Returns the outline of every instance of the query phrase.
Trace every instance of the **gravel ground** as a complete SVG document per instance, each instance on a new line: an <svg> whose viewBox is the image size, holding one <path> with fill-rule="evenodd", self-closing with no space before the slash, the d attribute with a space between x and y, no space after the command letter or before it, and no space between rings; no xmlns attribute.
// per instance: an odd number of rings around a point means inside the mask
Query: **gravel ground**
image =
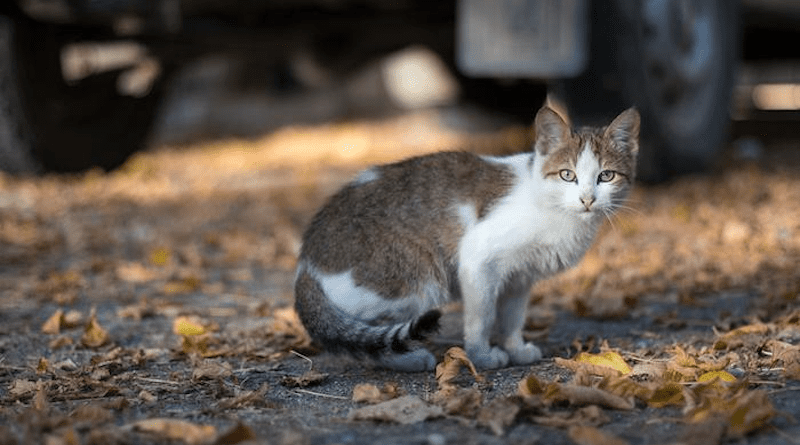
<svg viewBox="0 0 800 445"><path fill-rule="evenodd" d="M420 112L373 121L286 128L259 139L160 148L136 156L117 172L35 178L0 177L0 443L94 444L133 443L421 444L568 443L591 444L697 443L798 444L800 356L800 151L793 142L771 142L757 159L739 159L733 146L716 172L657 186L638 186L626 210L608 223L584 261L574 270L535 287L525 335L542 345L547 358L540 364L475 374L458 357L459 306L448 307L445 328L430 344L443 363L439 373L400 374L373 368L368 363L323 353L310 343L291 310L292 278L301 231L323 200L365 165L429 151L464 148L484 152L507 152L525 146L529 138L525 128L510 126L490 131L468 131L450 124L455 112L462 121L470 115L449 110Z"/></svg>

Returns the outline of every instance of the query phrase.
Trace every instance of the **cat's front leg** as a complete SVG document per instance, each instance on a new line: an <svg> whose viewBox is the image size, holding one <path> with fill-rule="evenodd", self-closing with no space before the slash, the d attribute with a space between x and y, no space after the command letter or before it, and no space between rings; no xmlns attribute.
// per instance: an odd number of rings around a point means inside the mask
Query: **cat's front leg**
<svg viewBox="0 0 800 445"><path fill-rule="evenodd" d="M526 318L526 312L529 295L529 285L511 286L498 302L498 318L496 322L500 343L508 354L512 365L528 365L540 360L542 356L540 349L532 343L523 341L522 332Z"/></svg>
<svg viewBox="0 0 800 445"><path fill-rule="evenodd" d="M509 362L509 354L500 348L491 346L490 340L496 318L498 284L485 274L473 270L469 271L460 269L461 286L464 308L464 335L465 349L468 356L475 366L481 369L493 369L507 366Z"/></svg>

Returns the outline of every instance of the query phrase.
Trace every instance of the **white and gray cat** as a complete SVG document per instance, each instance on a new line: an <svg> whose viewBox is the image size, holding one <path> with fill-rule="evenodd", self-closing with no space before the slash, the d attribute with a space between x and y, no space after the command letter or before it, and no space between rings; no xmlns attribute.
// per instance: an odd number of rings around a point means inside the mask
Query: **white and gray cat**
<svg viewBox="0 0 800 445"><path fill-rule="evenodd" d="M529 364L543 357L536 345L524 341L522 335L530 287L537 281L575 265L588 250L604 218L620 206L630 190L635 173L640 118L635 108L624 111L606 127L572 130L561 116L545 105L536 115L534 151L505 157L488 157L462 152L440 152L366 170L339 192L319 211L304 234L295 285L296 309L310 336L327 349L371 358L384 367L406 371L432 370L436 364L434 356L418 342L438 328L439 307L454 298L462 299L464 311L464 347L473 364L482 369Z"/></svg>

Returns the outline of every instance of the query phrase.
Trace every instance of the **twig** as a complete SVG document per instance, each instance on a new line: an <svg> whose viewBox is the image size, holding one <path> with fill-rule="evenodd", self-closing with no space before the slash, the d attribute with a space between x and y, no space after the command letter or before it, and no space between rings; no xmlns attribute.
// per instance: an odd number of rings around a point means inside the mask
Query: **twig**
<svg viewBox="0 0 800 445"><path fill-rule="evenodd" d="M783 431L773 426L773 431L775 431L778 435L782 437L790 443L799 444L800 444L800 441L799 441L794 437Z"/></svg>
<svg viewBox="0 0 800 445"><path fill-rule="evenodd" d="M153 378L141 377L137 377L138 380L144 381L149 383L164 384L175 385L179 385L182 383L178 382L177 382L159 379Z"/></svg>
<svg viewBox="0 0 800 445"><path fill-rule="evenodd" d="M775 389L768 391L768 394L774 394L782 392L793 391L800 391L800 386L794 386L790 387L786 387Z"/></svg>
<svg viewBox="0 0 800 445"><path fill-rule="evenodd" d="M303 389L295 389L294 392L310 395L327 398L342 400L347 400L347 401L351 400L351 399L347 397L325 394Z"/></svg>
<svg viewBox="0 0 800 445"><path fill-rule="evenodd" d="M313 367L313 360L306 356L294 350L290 350L289 352L305 360L309 363L309 371L314 368Z"/></svg>

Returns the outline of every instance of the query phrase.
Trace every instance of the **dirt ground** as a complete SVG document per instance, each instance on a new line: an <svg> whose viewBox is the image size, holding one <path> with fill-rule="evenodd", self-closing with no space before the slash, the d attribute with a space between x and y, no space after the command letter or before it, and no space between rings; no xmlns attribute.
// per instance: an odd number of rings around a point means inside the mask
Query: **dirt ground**
<svg viewBox="0 0 800 445"><path fill-rule="evenodd" d="M400 374L374 368L362 361L321 353L308 340L291 309L292 277L302 229L325 199L365 165L431 151L462 148L495 154L523 148L530 140L525 127L506 126L492 132L451 125L453 110L419 112L376 120L285 128L257 140L236 140L176 148L164 147L134 156L119 172L33 178L0 177L0 444L257 443L284 444L545 444L800 443L800 149L794 141L769 141L757 155L731 147L716 172L656 186L638 186L626 209L609 222L580 266L534 288L525 335L541 345L547 358L541 364L473 374L459 353L459 306L448 308L445 327L431 345L443 362L436 373Z"/></svg>

